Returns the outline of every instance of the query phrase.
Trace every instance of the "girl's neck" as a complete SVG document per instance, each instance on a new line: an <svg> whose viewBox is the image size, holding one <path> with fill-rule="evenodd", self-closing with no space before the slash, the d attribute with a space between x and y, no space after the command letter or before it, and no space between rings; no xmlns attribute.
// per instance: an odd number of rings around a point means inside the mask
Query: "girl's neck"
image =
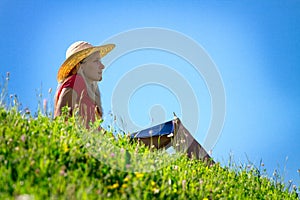
<svg viewBox="0 0 300 200"><path fill-rule="evenodd" d="M97 104L98 104L99 108L101 106L100 93L99 89L97 85L97 82L89 80L84 74L85 73L81 73L83 72L79 70L78 73L84 80L87 88L87 92L90 98L94 100L93 101Z"/></svg>

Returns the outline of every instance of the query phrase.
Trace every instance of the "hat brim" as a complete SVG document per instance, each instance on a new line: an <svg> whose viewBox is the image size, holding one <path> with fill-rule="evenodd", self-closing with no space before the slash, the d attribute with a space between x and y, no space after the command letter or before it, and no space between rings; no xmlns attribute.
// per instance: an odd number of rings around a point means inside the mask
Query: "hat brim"
<svg viewBox="0 0 300 200"><path fill-rule="evenodd" d="M105 44L107 45L98 46L94 46L80 51L73 54L65 60L63 64L60 67L57 76L57 80L58 82L62 82L69 74L72 70L78 63L92 54L96 52L98 52L100 53L100 57L102 58L110 52L115 46L115 44Z"/></svg>

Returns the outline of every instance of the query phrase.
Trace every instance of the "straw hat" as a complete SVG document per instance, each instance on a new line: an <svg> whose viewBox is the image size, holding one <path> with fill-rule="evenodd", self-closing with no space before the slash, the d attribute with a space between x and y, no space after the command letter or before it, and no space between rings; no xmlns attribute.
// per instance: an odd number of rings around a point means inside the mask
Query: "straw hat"
<svg viewBox="0 0 300 200"><path fill-rule="evenodd" d="M81 61L95 52L99 52L100 53L100 57L102 58L110 52L115 46L114 44L108 44L100 46L94 46L87 42L83 41L79 41L74 43L67 49L66 54L66 59L62 65L60 67L57 76L57 80L58 82L62 82L69 74L74 67Z"/></svg>

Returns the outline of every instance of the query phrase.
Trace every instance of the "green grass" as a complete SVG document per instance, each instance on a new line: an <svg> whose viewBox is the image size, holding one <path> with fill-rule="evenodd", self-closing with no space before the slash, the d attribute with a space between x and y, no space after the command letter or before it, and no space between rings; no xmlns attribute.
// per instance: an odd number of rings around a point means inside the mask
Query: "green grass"
<svg viewBox="0 0 300 200"><path fill-rule="evenodd" d="M76 116L68 117L63 116L53 120L50 112L39 112L33 117L27 109L20 111L20 104L14 95L8 97L7 88L9 77L9 72L1 87L0 99L0 199L126 199L242 199L298 199L297 188L284 185L277 176L268 179L266 169L257 168L253 165L238 165L230 161L228 166L222 166L218 163L212 166L208 166L200 161L192 159L188 159L185 155L178 153L172 155L162 150L150 149L137 142L133 142L126 134L112 130L98 130L99 122L95 123L90 131L79 125Z"/></svg>
<svg viewBox="0 0 300 200"><path fill-rule="evenodd" d="M135 142L131 142L126 135L118 135L116 139L108 132L94 130L88 131L76 123L76 117L67 118L61 117L54 120L41 114L34 118L28 114L19 112L16 108L6 109L2 106L0 112L0 199L12 199L26 195L35 199L151 199L155 198L164 199L299 199L295 190L290 191L282 184L267 178L256 167L222 167L218 164L210 167L199 161L187 159L184 155L179 154L171 155L163 151L151 150Z"/></svg>

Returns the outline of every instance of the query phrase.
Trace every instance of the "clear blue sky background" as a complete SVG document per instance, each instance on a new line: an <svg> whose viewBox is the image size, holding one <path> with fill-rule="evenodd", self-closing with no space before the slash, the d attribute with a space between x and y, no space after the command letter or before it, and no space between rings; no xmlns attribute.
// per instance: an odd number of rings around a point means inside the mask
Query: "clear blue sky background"
<svg viewBox="0 0 300 200"><path fill-rule="evenodd" d="M300 185L300 179L297 171L300 167L300 150L299 146L300 136L300 110L299 106L300 98L300 65L300 1L265 1L261 2L247 1L109 1L30 1L0 0L0 53L1 57L0 74L4 77L7 71L11 72L11 79L9 85L9 93L17 94L24 108L28 107L33 111L37 109L38 95L41 89L45 99L50 97L47 92L49 88L55 89L57 85L56 76L58 68L64 60L66 48L73 42L79 40L85 40L97 45L114 35L127 30L146 27L160 27L177 31L193 39L204 48L216 64L221 74L226 92L226 118L221 137L213 150L213 156L216 160L227 163L230 152L234 155L235 160L245 162L247 155L251 161L257 164L262 159L270 175L276 168L286 180L293 179L295 184ZM103 94L103 106L107 114L110 110L111 89L115 83L110 80L109 75L127 72L116 63L104 74L104 82L99 84ZM143 98L143 94L156 89L161 95L166 94L165 99L171 101L173 97L168 92L154 86L147 91L147 86L134 96L136 104L130 105L135 117L143 119L139 122L146 125L146 112L143 107L133 107L141 100L150 105L155 100ZM171 118L172 110L178 110L175 103L173 108L166 108L167 114L166 118ZM197 79L190 77L192 88L197 89ZM143 57L138 54L127 57L134 59ZM204 117L203 121L209 123L209 118ZM131 70L129 65L125 70ZM157 103L165 104L165 101ZM205 124L203 129L208 128Z"/></svg>

